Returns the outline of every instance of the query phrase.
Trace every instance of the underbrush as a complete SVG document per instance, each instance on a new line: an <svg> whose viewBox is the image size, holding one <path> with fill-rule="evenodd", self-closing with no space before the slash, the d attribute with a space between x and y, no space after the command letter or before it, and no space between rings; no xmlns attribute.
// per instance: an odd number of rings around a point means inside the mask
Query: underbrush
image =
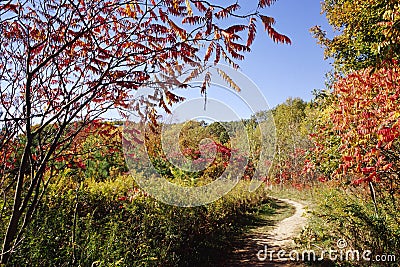
<svg viewBox="0 0 400 267"><path fill-rule="evenodd" d="M309 215L309 223L307 228L303 232L298 242L306 249L312 249L319 251L318 256L325 250L325 261L337 266L398 266L400 259L400 212L398 204L392 197L382 193L378 194L376 203L377 211L373 202L365 190L345 189L326 187L320 189L320 193L312 195L314 203L312 212ZM336 251L330 256L328 251Z"/></svg>
<svg viewBox="0 0 400 267"><path fill-rule="evenodd" d="M163 204L146 195L136 187L134 179L138 175L121 175L111 180L104 181L87 180L81 184L65 175L58 179L56 183L51 185L33 222L27 230L25 237L13 255L10 265L25 266L175 266L192 266L199 263L204 266L222 249L232 232L236 230L240 216L252 210L266 199L266 193L262 187L251 194L248 189L249 182L242 181L228 194L210 205L190 208L175 207Z"/></svg>
<svg viewBox="0 0 400 267"><path fill-rule="evenodd" d="M273 185L275 186L270 186L267 190L269 196L277 198L290 199L295 200L304 204L312 204L315 196L317 195L320 189L320 185L315 185L311 187L310 186L302 188L301 189L293 187L290 185L285 186L277 185Z"/></svg>

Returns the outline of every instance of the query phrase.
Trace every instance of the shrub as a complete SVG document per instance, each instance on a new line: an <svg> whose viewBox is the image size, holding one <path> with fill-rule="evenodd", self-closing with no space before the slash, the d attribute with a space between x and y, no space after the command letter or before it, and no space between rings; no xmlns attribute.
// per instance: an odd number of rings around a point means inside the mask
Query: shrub
<svg viewBox="0 0 400 267"><path fill-rule="evenodd" d="M309 225L300 238L300 243L309 248L321 247L327 250L332 249L337 249L337 242L340 238L346 240L347 244L345 250L352 249L360 251L368 250L372 251L371 260L376 255L400 255L400 231L399 208L394 205L389 195L382 195L378 200L378 214L375 212L374 205L370 199L360 190L350 192L349 190L327 188L321 191L319 195L315 196L316 201L316 205L310 216ZM339 265L348 266L363 266L370 265L374 266L372 262L352 262L338 262ZM396 262L386 262L386 266L397 266Z"/></svg>
<svg viewBox="0 0 400 267"><path fill-rule="evenodd" d="M34 221L29 228L25 238L18 248L11 263L21 266L63 266L67 265L86 266L188 266L200 261L205 264L223 243L235 227L235 220L265 199L265 191L261 189L254 193L248 193L248 182L243 181L230 193L223 198L207 206L185 208L169 206L156 201L135 187L134 177L140 173L129 176L118 176L112 180L100 181L91 179L79 184L67 175L60 177L59 182L50 186L49 191Z"/></svg>

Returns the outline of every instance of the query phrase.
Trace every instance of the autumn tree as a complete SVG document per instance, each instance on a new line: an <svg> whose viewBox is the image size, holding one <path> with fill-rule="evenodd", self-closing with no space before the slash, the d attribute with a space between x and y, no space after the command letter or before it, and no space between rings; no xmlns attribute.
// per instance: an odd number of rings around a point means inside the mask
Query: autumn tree
<svg viewBox="0 0 400 267"><path fill-rule="evenodd" d="M208 126L208 131L209 131L211 135L215 136L217 139L222 144L226 144L229 140L230 139L228 134L225 128L224 129L224 124L223 124L219 122L214 122ZM226 123L225 124L226 126Z"/></svg>
<svg viewBox="0 0 400 267"><path fill-rule="evenodd" d="M156 122L158 105L168 112L170 104L184 100L172 92L173 87L184 87L188 85L178 80L179 71L188 66L194 70L192 77L208 63L215 64L223 60L237 69L236 61L244 58L243 53L249 51L256 35L257 23L260 22L273 40L280 43L290 43L289 38L278 33L273 26L274 18L260 14L262 9L273 4L274 0L258 0L253 13L245 14L239 12L240 7L237 1L227 5L219 5L211 1L181 0L118 1L114 0L66 0L0 1L0 130L0 177L2 210L0 214L1 233L4 237L0 263L6 263L21 241L26 227L32 219L48 184L60 168L58 164L78 135L111 108L118 108L122 111L132 109L143 118ZM139 88L155 83L159 84L149 95L134 99L133 93ZM201 87L204 94L208 82ZM228 25L225 21L230 18Z"/></svg>
<svg viewBox="0 0 400 267"><path fill-rule="evenodd" d="M322 11L326 16L330 24L337 33L331 40L327 35L325 31L318 26L313 27L311 31L325 50L325 57L329 58L333 58L336 69L346 73L368 67L373 67L387 60L399 58L400 52L400 21L399 4L397 0L368 0L364 1L342 0L327 0L322 3Z"/></svg>
<svg viewBox="0 0 400 267"><path fill-rule="evenodd" d="M310 148L306 159L304 172L311 173L320 181L325 181L336 171L340 164L341 156L339 149L341 138L334 129L334 124L331 117L334 111L334 107L333 103L337 100L335 95L329 88L324 90L314 92L314 98L312 104L306 113L306 117L305 121L307 134L309 134L309 138L313 145Z"/></svg>
<svg viewBox="0 0 400 267"><path fill-rule="evenodd" d="M83 177L93 178L97 181L103 181L108 178L127 171L127 167L124 159L121 139L122 137L122 126L117 126L114 122L94 121L76 137L69 148L70 154L66 153L63 157L56 158L60 167L66 163L66 167L72 169L74 174L78 173L82 175L75 175L75 181L80 182Z"/></svg>
<svg viewBox="0 0 400 267"><path fill-rule="evenodd" d="M397 152L396 144L397 136L397 110L398 88L397 84L398 68L398 60L400 52L400 17L398 1L369 0L365 1L337 0L329 0L322 3L322 9L331 25L339 34L330 40L319 26L315 27L311 30L319 42L325 49L325 57L333 57L335 70L341 75L332 76L328 85L328 90L323 93L324 97L319 99L320 114L316 119L316 126L311 136L315 143L314 158L315 168L324 174L326 178L340 177L341 182L349 184L367 184L371 186L379 182L380 186L391 192L395 192L398 182L392 171L396 172Z"/></svg>
<svg viewBox="0 0 400 267"><path fill-rule="evenodd" d="M311 135L315 145L311 161L317 171L325 174L324 180L332 180L345 187L365 187L364 192L369 192L375 205L376 213L378 213L377 199L388 196L396 207L399 190L399 160L400 112L398 103L400 90L399 85L399 68L395 60L391 66L382 67L373 72L371 68L355 72L337 80L333 85L333 92L326 95L324 99L325 105L314 130Z"/></svg>
<svg viewBox="0 0 400 267"><path fill-rule="evenodd" d="M335 92L338 96L336 104L336 109L332 116L334 127L342 138L340 147L343 157L337 174L348 178L347 174L351 174L351 182L356 185L371 182L381 184L383 188L392 194L397 194L399 187L399 144L398 140L400 135L400 112L398 103L400 91L399 85L400 79L398 66L391 68L383 68L371 75L369 69L352 74L335 84Z"/></svg>
<svg viewBox="0 0 400 267"><path fill-rule="evenodd" d="M270 175L274 178L275 182L280 184L289 183L294 185L302 184L305 180L302 173L304 165L304 160L305 154L308 149L309 144L307 136L307 132L303 125L306 115L305 111L309 104L299 98L289 98L283 103L274 108L273 112L276 128L277 139L276 146L276 153L271 174Z"/></svg>

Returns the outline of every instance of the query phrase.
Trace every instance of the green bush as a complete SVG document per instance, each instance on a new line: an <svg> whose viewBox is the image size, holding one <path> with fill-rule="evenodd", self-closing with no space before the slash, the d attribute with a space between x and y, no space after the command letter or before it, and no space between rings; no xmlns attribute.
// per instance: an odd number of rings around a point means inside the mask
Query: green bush
<svg viewBox="0 0 400 267"><path fill-rule="evenodd" d="M393 255L400 258L400 226L399 207L395 205L391 198L381 193L377 199L377 203L378 213L375 212L374 204L368 194L362 191L347 191L340 189L327 188L322 190L319 195L314 195L316 202L314 209L310 215L308 228L302 234L300 241L306 248L314 248L319 247L327 250L332 249L338 249L337 245L338 239L344 239L347 244L345 250L357 250L361 252L369 249L372 253L370 258L373 260L376 255ZM379 263L360 261L350 261L336 262L340 266L398 266L398 258L396 262L391 262Z"/></svg>

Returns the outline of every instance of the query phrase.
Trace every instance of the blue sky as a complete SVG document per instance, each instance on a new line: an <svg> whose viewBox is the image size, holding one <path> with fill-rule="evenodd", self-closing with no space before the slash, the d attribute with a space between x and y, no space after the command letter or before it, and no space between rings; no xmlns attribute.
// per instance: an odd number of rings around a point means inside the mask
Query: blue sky
<svg viewBox="0 0 400 267"><path fill-rule="evenodd" d="M321 14L321 3L317 0L304 0L300 1L288 0L278 0L273 6L264 9L262 13L276 19L275 29L289 36L292 41L292 45L276 44L270 39L260 23L257 36L251 52L247 53L244 61L238 62L241 67L240 71L247 77L243 87L250 87L246 92L236 93L230 88L218 88L211 86L207 91L208 98L217 100L222 104L230 107L232 112L226 115L224 120L237 120L237 116L244 118L248 118L261 108L251 105L249 109L249 102L255 102L252 98L260 96L247 91L258 90L252 86L253 82L259 89L269 105L265 105L260 109L267 110L283 102L290 97L299 97L307 101L312 99L312 90L317 89L323 89L325 84L325 74L331 70L330 61L324 60L323 50L315 41L308 29L316 25L320 25L332 35L331 28L326 19L324 14ZM178 104L180 112L173 115L175 121L193 119L193 113L197 114L199 119L212 117L209 111L194 107L189 101L195 98L201 98L200 91L177 90L178 94L186 97L188 101ZM254 11L257 1L242 0L240 4L242 8L240 12L245 14ZM236 75L231 76L236 83L237 78L244 80L242 75ZM258 104L265 103L262 98ZM221 114L215 114L217 118Z"/></svg>
<svg viewBox="0 0 400 267"><path fill-rule="evenodd" d="M320 14L321 6L320 1L316 0L304 0L300 1L292 0L278 0L275 4L270 7L265 9L264 13L275 18L276 22L275 28L280 32L289 36L292 41L292 45L288 45L276 44L271 41L265 32L262 32L260 28L251 53L247 54L245 59L241 64L241 70L255 82L262 91L272 107L283 102L289 97L300 97L305 100L310 100L312 97L312 89L324 89L325 75L331 68L330 62L323 59L323 51L309 32L310 28L316 25L320 25L325 31L331 28L326 19L324 14ZM254 4L253 1L246 1L246 6L241 7L249 9Z"/></svg>
<svg viewBox="0 0 400 267"><path fill-rule="evenodd" d="M330 61L324 60L323 50L316 42L309 31L312 26L319 25L332 36L331 27L327 22L325 15L321 13L321 3L317 0L304 0L300 1L290 0L278 0L270 7L265 8L262 14L276 18L275 29L279 32L288 35L292 41L292 45L276 44L270 39L260 23L257 32L257 36L250 53L247 53L244 61L238 62L241 67L240 71L246 76L243 80L243 75L236 75L231 76L235 82L237 77L244 82L244 87L249 87L248 92L236 93L230 88L215 88L219 86L211 86L207 91L208 99L213 99L231 108L231 112L222 119L220 117L223 107L220 112L215 112L214 117L220 120L237 120L237 117L248 118L258 110L267 110L283 102L290 97L299 97L307 101L312 99L312 90L317 89L323 89L325 84L325 74L331 70ZM177 89L174 93L186 97L187 101L174 105L172 118L164 114L165 121L183 121L197 117L198 120L212 118L211 112L198 107L194 109L195 103L190 101L197 98L204 99L198 90L183 90ZM254 12L258 0L244 0L239 2L242 8L239 12L244 14ZM259 89L269 105L263 105L263 98L256 105L253 98L260 98L260 94L252 94L250 90L255 90L253 82ZM179 113L175 115L174 110ZM249 105L250 101L254 105Z"/></svg>

